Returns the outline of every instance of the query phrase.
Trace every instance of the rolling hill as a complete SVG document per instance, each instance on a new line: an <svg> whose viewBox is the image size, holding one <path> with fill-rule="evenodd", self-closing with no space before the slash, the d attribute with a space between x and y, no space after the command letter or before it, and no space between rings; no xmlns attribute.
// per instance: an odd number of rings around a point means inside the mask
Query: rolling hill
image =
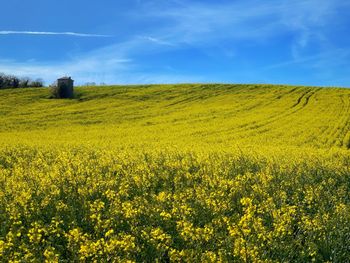
<svg viewBox="0 0 350 263"><path fill-rule="evenodd" d="M77 98L70 100L58 100L48 99L48 89L5 90L1 91L0 104L0 143L19 142L29 144L77 144L86 143L99 145L144 144L155 144L184 145L210 147L224 146L224 147L264 145L269 146L304 146L318 148L340 147L345 149L350 147L350 89L260 85L207 85L193 84L187 85L116 86L106 87L81 87L76 89Z"/></svg>
<svg viewBox="0 0 350 263"><path fill-rule="evenodd" d="M350 125L350 89L288 86L256 85L183 84L177 85L112 86L106 87L77 87L75 99L50 99L47 88L0 90L0 262L349 262L350 232L350 153L349 149Z"/></svg>

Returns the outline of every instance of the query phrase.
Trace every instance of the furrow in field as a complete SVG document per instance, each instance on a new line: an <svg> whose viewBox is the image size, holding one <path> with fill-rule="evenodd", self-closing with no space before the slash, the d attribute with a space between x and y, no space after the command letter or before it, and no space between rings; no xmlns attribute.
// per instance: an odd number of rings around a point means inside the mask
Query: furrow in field
<svg viewBox="0 0 350 263"><path fill-rule="evenodd" d="M299 88L300 90L300 87L296 87L287 92L281 94L276 97L276 99L281 99L286 96L287 96L292 93L298 90Z"/></svg>
<svg viewBox="0 0 350 263"><path fill-rule="evenodd" d="M315 89L306 93L305 93L303 97L304 101L302 104L301 103L302 100L299 101L299 98L298 100L298 106L300 103L301 105L301 107L298 107L298 109L294 111L293 111L292 115L293 114L301 110L307 106L311 97L315 95L321 88L316 88L318 89Z"/></svg>
<svg viewBox="0 0 350 263"><path fill-rule="evenodd" d="M341 132L342 128L347 121L349 117L349 106L350 108L349 100L344 100L343 96L340 97L340 98L343 110L337 119L338 120L333 127L333 128L329 134L328 133L326 144L329 146L334 146L332 145L341 146L342 142L340 142L339 138L338 138Z"/></svg>
<svg viewBox="0 0 350 263"><path fill-rule="evenodd" d="M290 125L290 120L288 117L295 115L296 113L304 108L305 108L309 101L309 99L320 89L315 89L317 90L310 90L305 92L298 98L297 103L290 109L294 109L291 111L287 110L283 112L281 113L283 114L277 114L275 115L267 121L256 123L254 125L250 126L250 130L254 133L258 131L260 133L265 133L269 131L270 130L266 128L277 122L278 122L279 126L285 123ZM305 99L304 103L301 104L303 98ZM297 107L297 105L299 105L302 107Z"/></svg>
<svg viewBox="0 0 350 263"><path fill-rule="evenodd" d="M271 104L276 103L277 101L268 90L254 88L253 90L252 88L247 91L247 89L244 89L240 92L233 94L223 94L226 96L218 96L213 100L207 100L204 108L202 107L199 113L191 117L191 122L199 123L204 120L209 121L213 119L213 111L214 113L214 117L224 118L227 122L238 121L232 125L243 129L246 125L251 125L252 121L242 124L238 124L241 122L251 118L255 112L259 113L260 111L265 110L271 106ZM187 107L199 106L196 102L196 105L190 104ZM181 109L181 111L188 112L192 112L188 110ZM222 106L218 107L218 103L222 103ZM266 96L270 96L267 100Z"/></svg>
<svg viewBox="0 0 350 263"><path fill-rule="evenodd" d="M302 96L304 101L303 104L301 99L299 103L297 104L301 106L297 108L293 108L294 110L281 115L274 119L262 124L257 125L250 131L246 134L247 137L251 136L255 136L259 135L260 136L263 134L272 132L273 133L277 131L278 130L284 129L287 131L293 130L296 123L297 124L302 121L304 121L300 119L300 115L296 113L304 109L307 105L310 99L319 89L317 89L309 93L308 91L306 95ZM304 133L306 131L302 129L299 130L300 133ZM290 125L293 124L293 126Z"/></svg>
<svg viewBox="0 0 350 263"><path fill-rule="evenodd" d="M299 105L304 97L309 93L312 91L310 90L305 91L302 95L301 93L301 95L297 100L295 104L293 104L291 108L293 108Z"/></svg>
<svg viewBox="0 0 350 263"><path fill-rule="evenodd" d="M328 113L327 116L332 116L332 117L327 124L327 127L322 130L319 135L320 140L322 141L322 145L328 145L329 138L333 135L337 125L337 120L343 116L344 114L344 110L346 113L346 106L342 98L340 97L339 97L341 103L334 103L333 104L333 105L325 105L324 109L325 108L326 108ZM334 107L334 104L336 105L336 107Z"/></svg>
<svg viewBox="0 0 350 263"><path fill-rule="evenodd" d="M280 107L278 107L278 111L275 111L271 114L265 114L264 113L263 118L257 119L233 128L234 129L230 128L229 131L233 131L237 132L254 130L260 127L263 127L280 119L285 117L285 116L289 115L290 108L284 107L286 108ZM276 98L272 101L265 100L268 102L262 105L261 110L266 110L266 108L270 108L274 105L280 103L278 99L276 99ZM286 93L289 94L293 94L290 91ZM295 90L297 89L293 89L293 93ZM249 114L252 115L251 111Z"/></svg>
<svg viewBox="0 0 350 263"><path fill-rule="evenodd" d="M348 97L344 98L343 96L342 98L346 106L346 110L341 121L340 123L339 121L339 126L337 132L334 137L335 137L335 142L336 146L342 146L347 147L348 145L347 139L347 134L349 130L350 122L350 102Z"/></svg>

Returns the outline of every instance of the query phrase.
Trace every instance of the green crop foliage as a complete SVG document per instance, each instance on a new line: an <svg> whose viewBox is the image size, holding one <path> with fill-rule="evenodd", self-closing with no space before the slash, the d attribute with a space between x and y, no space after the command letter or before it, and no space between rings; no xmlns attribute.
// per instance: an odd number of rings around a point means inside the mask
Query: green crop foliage
<svg viewBox="0 0 350 263"><path fill-rule="evenodd" d="M74 99L51 99L47 88L6 90L0 92L0 262L160 262L346 262L350 260L350 151L350 89L260 85L183 84L179 85L166 85L78 87Z"/></svg>

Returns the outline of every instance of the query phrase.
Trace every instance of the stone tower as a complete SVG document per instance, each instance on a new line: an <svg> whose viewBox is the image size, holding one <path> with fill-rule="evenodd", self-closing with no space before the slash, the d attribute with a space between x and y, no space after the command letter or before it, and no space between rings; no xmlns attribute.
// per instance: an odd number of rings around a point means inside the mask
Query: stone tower
<svg viewBox="0 0 350 263"><path fill-rule="evenodd" d="M58 96L61 98L73 98L73 86L74 80L71 79L71 77L62 77L57 80Z"/></svg>

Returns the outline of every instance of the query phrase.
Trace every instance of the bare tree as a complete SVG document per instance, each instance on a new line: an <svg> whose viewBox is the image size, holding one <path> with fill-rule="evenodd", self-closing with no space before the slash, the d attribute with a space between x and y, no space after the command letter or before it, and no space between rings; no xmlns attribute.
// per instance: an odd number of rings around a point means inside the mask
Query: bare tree
<svg viewBox="0 0 350 263"><path fill-rule="evenodd" d="M39 78L35 80L30 83L30 87L43 87L43 83L44 83L42 79Z"/></svg>
<svg viewBox="0 0 350 263"><path fill-rule="evenodd" d="M26 88L28 87L30 82L31 82L31 79L27 77L24 77L20 79L20 84L18 85L22 88Z"/></svg>
<svg viewBox="0 0 350 263"><path fill-rule="evenodd" d="M0 89L9 88L18 88L37 87L43 87L44 83L44 81L43 80L39 78L34 80L34 81L27 77L19 78L15 76L11 75L7 75L3 73L0 73Z"/></svg>

